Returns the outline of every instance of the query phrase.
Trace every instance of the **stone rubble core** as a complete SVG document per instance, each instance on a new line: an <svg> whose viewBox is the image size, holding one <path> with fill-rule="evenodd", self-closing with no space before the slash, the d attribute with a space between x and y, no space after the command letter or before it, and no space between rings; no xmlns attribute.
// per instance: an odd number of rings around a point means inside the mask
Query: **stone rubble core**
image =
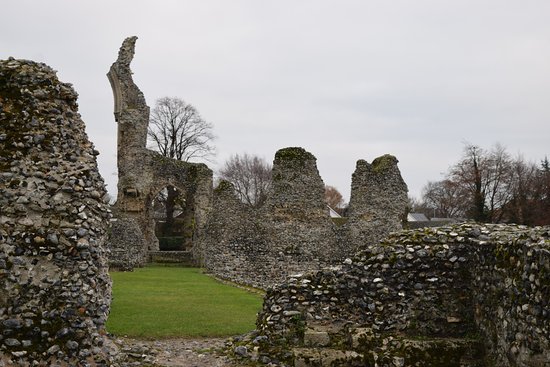
<svg viewBox="0 0 550 367"><path fill-rule="evenodd" d="M550 227L529 227L513 225L485 225L469 224L397 232L377 244L364 246L354 257L347 259L339 266L312 273L296 273L267 292L262 310L257 319L257 330L233 349L235 355L268 364L286 366L423 366L502 367L523 366L540 367L550 365Z"/></svg>
<svg viewBox="0 0 550 367"><path fill-rule="evenodd" d="M77 94L70 84L59 82L54 70L42 63L11 58L0 62L0 366L101 366L110 364L109 353L104 335L111 298L111 282L107 270L107 257L104 243L111 216L103 180L98 171L96 161L97 152L88 140L83 122L78 112Z"/></svg>
<svg viewBox="0 0 550 367"><path fill-rule="evenodd" d="M114 114L118 127L118 194L114 212L118 222L113 228L109 243L111 251L111 264L115 267L126 269L144 265L149 259L149 251L159 251L158 240L155 235L152 203L159 192L168 186L173 186L181 192L186 202L184 220L193 230L193 238L199 237L211 205L213 172L204 164L184 162L168 158L146 148L149 119L149 108L142 93L132 79L130 64L134 56L136 37L125 38L119 51L118 58L112 65L107 75L111 85L114 97ZM135 238L143 238L138 243Z"/></svg>

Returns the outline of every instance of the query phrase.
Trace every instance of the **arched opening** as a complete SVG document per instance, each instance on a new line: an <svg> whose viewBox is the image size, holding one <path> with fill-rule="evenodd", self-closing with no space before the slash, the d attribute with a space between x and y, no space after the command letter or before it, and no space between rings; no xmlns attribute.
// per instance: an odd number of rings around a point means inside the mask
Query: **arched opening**
<svg viewBox="0 0 550 367"><path fill-rule="evenodd" d="M168 185L159 191L152 201L150 210L154 221L154 232L159 241L159 251L189 251L193 246L194 222L193 211L189 202L185 191L172 185Z"/></svg>

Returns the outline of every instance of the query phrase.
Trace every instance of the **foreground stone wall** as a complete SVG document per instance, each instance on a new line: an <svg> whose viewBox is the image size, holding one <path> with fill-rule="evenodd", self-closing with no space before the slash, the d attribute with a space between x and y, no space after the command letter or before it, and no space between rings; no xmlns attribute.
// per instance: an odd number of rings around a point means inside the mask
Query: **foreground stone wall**
<svg viewBox="0 0 550 367"><path fill-rule="evenodd" d="M272 188L264 205L259 208L252 208L240 202L227 182L222 182L214 192L213 209L200 242L205 267L216 276L261 288L266 288L283 280L290 274L317 269L338 263L355 252L359 245L367 241L374 241L394 230L401 229L401 222L407 203L407 188L399 172L396 159L389 155L376 159L372 164L359 160L352 184L352 214L347 224L338 226L330 219L328 209L324 201L324 185L316 166L316 158L302 148L283 148L276 153L273 165L273 181Z"/></svg>
<svg viewBox="0 0 550 367"><path fill-rule="evenodd" d="M250 346L259 349L254 357L265 362L277 362L284 365L309 366L326 365L391 366L546 366L550 364L550 235L550 228L531 228L509 225L465 225L404 231L391 236L379 244L366 246L352 258L345 261L340 268L293 276L267 293L262 311L257 322L259 333Z"/></svg>
<svg viewBox="0 0 550 367"><path fill-rule="evenodd" d="M473 276L474 290L475 319L481 335L490 353L489 357L495 366L550 366L550 227L531 229L521 226L514 232L487 233L487 230L481 229L477 242L478 248L474 255L475 268L471 270Z"/></svg>
<svg viewBox="0 0 550 367"><path fill-rule="evenodd" d="M103 199L106 194L103 181L97 169L94 146L88 141L77 107L77 95L70 84L60 82L51 68L43 64L22 60L9 59L0 61L0 366L101 365L108 363L104 343L105 325L111 297L111 282L107 272L107 264L104 243L110 217L108 206Z"/></svg>

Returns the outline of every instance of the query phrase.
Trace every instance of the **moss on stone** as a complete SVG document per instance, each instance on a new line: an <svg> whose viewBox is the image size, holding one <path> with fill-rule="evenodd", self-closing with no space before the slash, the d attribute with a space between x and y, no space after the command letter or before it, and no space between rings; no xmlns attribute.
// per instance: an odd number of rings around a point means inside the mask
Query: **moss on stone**
<svg viewBox="0 0 550 367"><path fill-rule="evenodd" d="M303 148L299 147L287 147L289 148L284 148L277 151L275 155L275 161L291 161L304 163L310 160L316 160L315 156L307 151Z"/></svg>
<svg viewBox="0 0 550 367"><path fill-rule="evenodd" d="M386 171L390 169L396 165L398 161L397 160L393 155L386 154L373 160L372 165L371 163L372 169L372 171L376 173L381 173Z"/></svg>
<svg viewBox="0 0 550 367"><path fill-rule="evenodd" d="M347 223L349 219L350 218L344 217L334 217L336 218L331 218L332 222L338 226L341 226Z"/></svg>
<svg viewBox="0 0 550 367"><path fill-rule="evenodd" d="M218 185L214 190L214 193L217 194L221 194L221 193L229 191L232 192L234 188L233 184L226 180L221 180Z"/></svg>

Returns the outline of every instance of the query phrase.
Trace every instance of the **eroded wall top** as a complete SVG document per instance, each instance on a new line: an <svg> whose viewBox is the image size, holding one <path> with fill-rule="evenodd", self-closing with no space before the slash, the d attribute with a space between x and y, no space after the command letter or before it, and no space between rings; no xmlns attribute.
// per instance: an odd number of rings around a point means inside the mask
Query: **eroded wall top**
<svg viewBox="0 0 550 367"><path fill-rule="evenodd" d="M271 190L266 205L275 219L279 218L283 219L290 218L297 220L312 222L320 218L326 218L326 214L327 210L324 201L324 184L317 169L315 156L301 147L291 147L278 150L273 161L272 182Z"/></svg>

